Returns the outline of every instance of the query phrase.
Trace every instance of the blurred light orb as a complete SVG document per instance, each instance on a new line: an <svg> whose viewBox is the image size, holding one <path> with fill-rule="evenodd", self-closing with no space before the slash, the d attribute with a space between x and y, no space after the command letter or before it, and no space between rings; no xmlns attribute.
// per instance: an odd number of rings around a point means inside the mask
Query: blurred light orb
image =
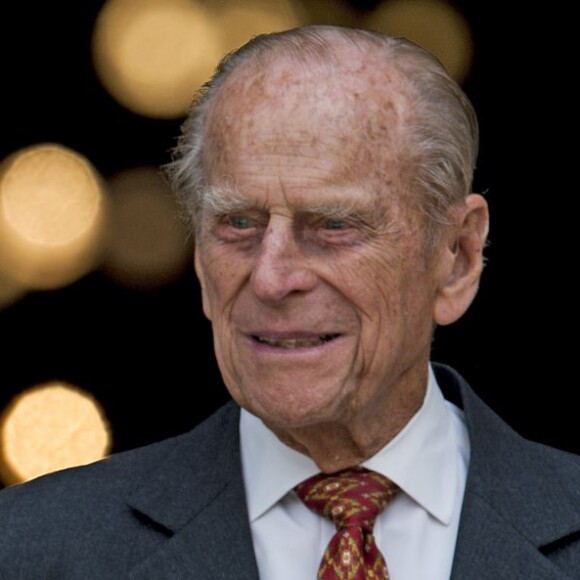
<svg viewBox="0 0 580 580"><path fill-rule="evenodd" d="M473 56L473 41L470 28L465 18L454 6L444 0L385 0L372 12L366 17L363 23L368 28L407 38L433 53L447 69L449 73L458 83L462 83L469 73Z"/></svg>
<svg viewBox="0 0 580 580"><path fill-rule="evenodd" d="M13 280L15 284L32 289L50 289L66 285L78 279L95 267L99 259L105 218L105 201L100 176L88 160L74 151L55 144L42 144L18 151L4 160L0 167L0 275Z"/></svg>
<svg viewBox="0 0 580 580"><path fill-rule="evenodd" d="M214 20L219 29L219 34L222 41L222 52L228 52L237 48L258 34L276 32L295 27L305 24L306 21L297 4L288 0L246 0L242 3L238 0L231 0L217 6Z"/></svg>
<svg viewBox="0 0 580 580"><path fill-rule="evenodd" d="M10 485L28 480L50 472L99 460L108 455L111 448L111 435L108 423L99 405L91 395L67 383L55 381L32 387L17 395L5 409L0 420L0 474L4 483Z"/></svg>
<svg viewBox="0 0 580 580"><path fill-rule="evenodd" d="M221 55L221 46L214 26L205 8L192 0L107 0L98 15L93 30L92 51L95 70L102 84L114 99L127 109L142 116L165 119L178 118L185 115L192 101L194 92L211 74Z"/></svg>
<svg viewBox="0 0 580 580"><path fill-rule="evenodd" d="M0 310L9 306L18 301L26 292L22 287L11 280L1 275L0 276Z"/></svg>
<svg viewBox="0 0 580 580"><path fill-rule="evenodd" d="M105 273L116 283L134 289L154 289L173 283L186 271L192 268L193 261L192 238L184 220L180 218L176 202L167 183L155 167L135 167L112 176L108 182L111 201L111 215L105 253L102 266Z"/></svg>

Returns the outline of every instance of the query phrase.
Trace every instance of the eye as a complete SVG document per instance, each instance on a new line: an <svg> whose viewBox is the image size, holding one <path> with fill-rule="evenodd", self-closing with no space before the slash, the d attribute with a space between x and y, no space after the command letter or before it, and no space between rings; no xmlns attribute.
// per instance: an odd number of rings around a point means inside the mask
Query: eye
<svg viewBox="0 0 580 580"><path fill-rule="evenodd" d="M343 212L338 212L334 215L318 215L306 226L305 231L312 235L312 240L323 246L336 247L353 245L362 239L363 231L363 225L356 215L344 215Z"/></svg>
<svg viewBox="0 0 580 580"><path fill-rule="evenodd" d="M349 226L347 222L340 219L328 218L324 220L322 225L324 230L339 231L347 229Z"/></svg>
<svg viewBox="0 0 580 580"><path fill-rule="evenodd" d="M253 211L242 211L236 210L229 213L215 216L214 233L218 238L225 242L248 242L260 236L263 229L264 216L259 212Z"/></svg>
<svg viewBox="0 0 580 580"><path fill-rule="evenodd" d="M223 222L229 226L235 229L247 229L252 227L255 225L252 219L247 216L239 214L233 214L231 215L225 216Z"/></svg>

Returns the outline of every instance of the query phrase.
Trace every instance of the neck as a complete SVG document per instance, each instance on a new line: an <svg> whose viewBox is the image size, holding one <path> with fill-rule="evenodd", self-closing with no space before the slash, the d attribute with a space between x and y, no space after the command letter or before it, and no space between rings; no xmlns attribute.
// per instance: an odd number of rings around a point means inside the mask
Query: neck
<svg viewBox="0 0 580 580"><path fill-rule="evenodd" d="M270 429L276 434L281 441L290 447L312 458L323 473L331 473L359 465L374 455L394 438L405 426L420 408L423 402L427 386L413 393L407 392L401 397L380 408L373 408L372 412L363 416L350 417L346 419L281 430L270 425Z"/></svg>

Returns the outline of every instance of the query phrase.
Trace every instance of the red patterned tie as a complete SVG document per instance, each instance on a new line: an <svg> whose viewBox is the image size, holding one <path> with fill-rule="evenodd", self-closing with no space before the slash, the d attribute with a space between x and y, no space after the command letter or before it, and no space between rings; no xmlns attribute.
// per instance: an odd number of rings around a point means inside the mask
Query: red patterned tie
<svg viewBox="0 0 580 580"><path fill-rule="evenodd" d="M374 541L373 528L377 514L387 506L399 490L398 486L380 474L361 468L353 468L329 475L319 474L301 483L296 489L298 496L311 510L332 520L337 530L330 542L321 561L318 574L318 580L388 580L389 576L385 560Z"/></svg>

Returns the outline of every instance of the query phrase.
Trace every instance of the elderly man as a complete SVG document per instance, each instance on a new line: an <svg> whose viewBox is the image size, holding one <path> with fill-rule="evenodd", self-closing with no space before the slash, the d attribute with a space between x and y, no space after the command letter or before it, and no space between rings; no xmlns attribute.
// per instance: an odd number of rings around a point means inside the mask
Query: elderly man
<svg viewBox="0 0 580 580"><path fill-rule="evenodd" d="M302 580L320 578L415 580L549 579L580 578L580 458L522 440L481 402L455 370L429 361L434 327L455 322L468 309L477 292L488 228L487 202L470 190L477 149L477 119L466 97L434 58L410 42L367 31L314 25L255 39L226 59L201 94L184 129L168 173L192 216L196 235L195 268L201 284L204 311L212 324L216 357L232 401L189 434L7 489L0 494L0 577L10 579L223 579Z"/></svg>

